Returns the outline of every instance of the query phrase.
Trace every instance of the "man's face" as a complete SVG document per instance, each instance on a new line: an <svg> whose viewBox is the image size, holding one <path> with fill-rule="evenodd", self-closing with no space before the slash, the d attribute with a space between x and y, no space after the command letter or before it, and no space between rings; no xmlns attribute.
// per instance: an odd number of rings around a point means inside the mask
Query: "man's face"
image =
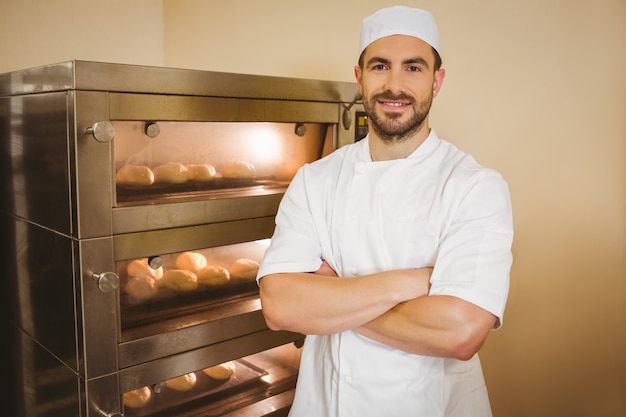
<svg viewBox="0 0 626 417"><path fill-rule="evenodd" d="M363 68L355 67L355 72L360 91L363 97L364 106L369 118L368 123L370 127L379 138L387 142L406 140L424 128L428 128L427 118L434 97L438 92L444 77L444 70L434 71L434 53L430 45L412 36L394 35L379 39L368 46L363 57Z"/></svg>

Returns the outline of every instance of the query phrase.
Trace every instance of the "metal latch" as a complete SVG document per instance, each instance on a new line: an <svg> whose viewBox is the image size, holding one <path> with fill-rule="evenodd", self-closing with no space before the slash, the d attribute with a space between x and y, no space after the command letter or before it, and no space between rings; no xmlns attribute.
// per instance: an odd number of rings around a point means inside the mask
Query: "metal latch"
<svg viewBox="0 0 626 417"><path fill-rule="evenodd" d="M93 123L92 127L86 128L86 133L92 135L97 141L102 142L110 142L114 137L114 127L112 123L108 121L101 121Z"/></svg>

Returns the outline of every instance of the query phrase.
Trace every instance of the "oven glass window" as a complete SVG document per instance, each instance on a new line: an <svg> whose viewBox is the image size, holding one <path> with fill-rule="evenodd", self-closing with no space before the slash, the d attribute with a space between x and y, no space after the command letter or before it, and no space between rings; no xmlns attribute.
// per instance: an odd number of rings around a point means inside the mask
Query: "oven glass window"
<svg viewBox="0 0 626 417"><path fill-rule="evenodd" d="M225 122L165 122L151 123L131 121L115 121L114 125L115 135L114 141L115 205L127 206L165 202L175 199L203 199L209 195L270 193L283 190L301 165L318 159L333 149L332 134L328 124L311 123Z"/></svg>
<svg viewBox="0 0 626 417"><path fill-rule="evenodd" d="M117 262L117 269L120 280L120 313L122 331L142 326L170 322L176 327L180 327L184 317L200 312L214 312L221 315L228 315L228 308L242 305L242 301L250 299L254 300L258 299L258 287L256 280L259 264L269 243L269 239L253 241L204 249L164 254ZM192 320L197 325L197 319Z"/></svg>

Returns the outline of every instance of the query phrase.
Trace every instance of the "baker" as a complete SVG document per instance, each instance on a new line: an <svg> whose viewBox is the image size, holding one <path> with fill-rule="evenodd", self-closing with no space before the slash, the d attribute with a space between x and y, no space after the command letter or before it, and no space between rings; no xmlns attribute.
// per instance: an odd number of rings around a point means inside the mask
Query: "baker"
<svg viewBox="0 0 626 417"><path fill-rule="evenodd" d="M354 71L369 123L369 135L357 143L340 148L327 157L302 167L293 179L280 204L276 219L276 228L257 275L263 312L269 327L307 334L290 417L439 417L483 417L491 415L487 391L477 353L492 330L501 327L509 288L513 232L510 196L507 184L498 172L478 164L474 158L438 136L429 125L429 110L444 81L438 30L431 12L397 5L380 10L362 21L359 62Z"/></svg>

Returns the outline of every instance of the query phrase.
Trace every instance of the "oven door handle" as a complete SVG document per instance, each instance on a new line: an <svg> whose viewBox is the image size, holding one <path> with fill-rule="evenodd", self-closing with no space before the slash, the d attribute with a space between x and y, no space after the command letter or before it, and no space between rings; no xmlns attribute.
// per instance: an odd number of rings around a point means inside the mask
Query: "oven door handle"
<svg viewBox="0 0 626 417"><path fill-rule="evenodd" d="M110 292L116 290L119 286L119 281L120 281L119 277L116 273L112 272L105 272L103 273L93 273L92 278L97 281L97 284L100 290L105 293Z"/></svg>

